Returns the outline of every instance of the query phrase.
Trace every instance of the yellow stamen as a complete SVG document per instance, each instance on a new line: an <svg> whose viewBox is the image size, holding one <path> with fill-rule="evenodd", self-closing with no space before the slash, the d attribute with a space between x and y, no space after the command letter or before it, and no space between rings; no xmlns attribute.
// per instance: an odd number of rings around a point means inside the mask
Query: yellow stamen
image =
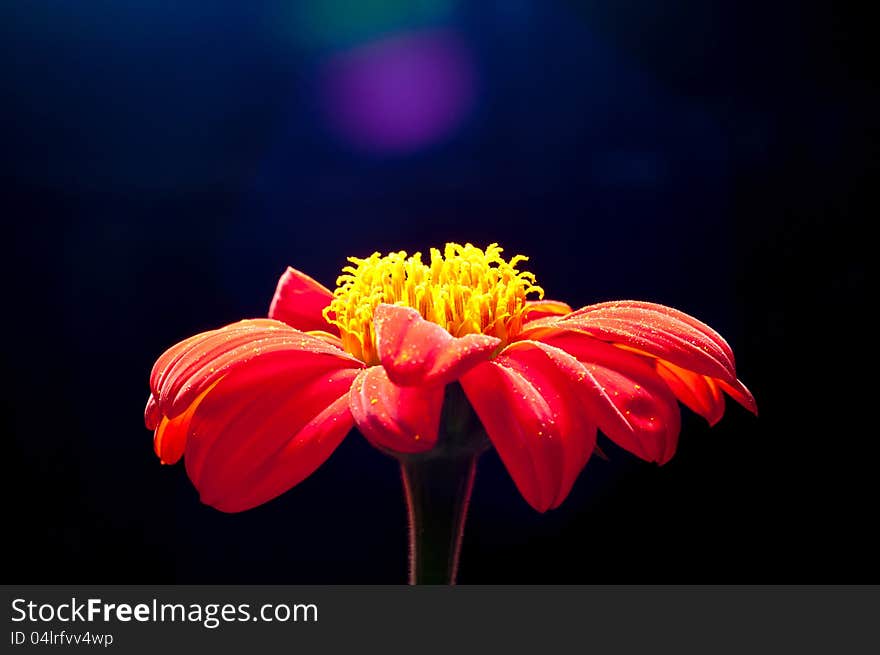
<svg viewBox="0 0 880 655"><path fill-rule="evenodd" d="M443 253L433 247L430 251L430 263L423 263L419 252L409 257L402 251L384 255L375 252L367 259L349 257L352 265L344 267L337 281L333 299L324 312L325 318L340 329L343 346L350 353L371 365L378 362L372 323L374 310L381 303L394 304L414 308L426 319L439 325L457 337L472 333L483 333L507 341L519 333L528 294L537 294L537 299L543 298L543 289L535 284L535 276L531 272L518 270L515 265L529 259L519 254L508 261L501 257L502 249L496 244L489 245L485 251L470 244L447 243Z"/></svg>

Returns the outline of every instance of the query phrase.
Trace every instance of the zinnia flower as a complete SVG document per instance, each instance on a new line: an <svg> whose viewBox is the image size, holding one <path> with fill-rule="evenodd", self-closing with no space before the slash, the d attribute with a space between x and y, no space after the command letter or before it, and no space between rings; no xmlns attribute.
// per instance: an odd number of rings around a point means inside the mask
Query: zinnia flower
<svg viewBox="0 0 880 655"><path fill-rule="evenodd" d="M376 447L404 458L437 449L446 388L457 383L525 500L541 513L562 503L595 448L597 430L639 458L663 464L675 453L680 426L678 400L714 425L725 411L724 393L755 413L755 399L736 376L733 353L721 335L689 315L663 305L634 301L605 302L573 310L563 302L546 300L532 273L517 269L526 257L505 258L496 243L485 249L448 243L443 252L432 248L428 262L402 252L350 259L333 292L292 267L281 276L267 319L248 319L186 339L164 352L152 370L145 422L154 431L155 452L167 465L185 457L186 471L206 504L233 513L267 502L302 481L328 458L354 426Z"/></svg>

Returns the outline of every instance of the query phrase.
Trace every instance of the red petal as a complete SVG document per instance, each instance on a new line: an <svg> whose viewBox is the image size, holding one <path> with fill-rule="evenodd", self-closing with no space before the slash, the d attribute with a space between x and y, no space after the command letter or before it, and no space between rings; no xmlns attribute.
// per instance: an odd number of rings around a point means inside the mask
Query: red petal
<svg viewBox="0 0 880 655"><path fill-rule="evenodd" d="M709 326L690 315L669 306L641 301L610 301L585 307L573 313L572 317L601 315L608 318L612 318L649 328L653 328L689 337L695 337L695 332L705 336L705 342L698 341L697 345L711 351L716 348L721 354L720 358L733 364L734 356L732 350L722 336Z"/></svg>
<svg viewBox="0 0 880 655"><path fill-rule="evenodd" d="M279 369L296 367L305 359L317 358L326 362L328 367L362 367L363 364L346 353L323 340L298 331L281 322L267 319L241 321L223 328L197 335L173 347L159 358L151 376L151 391L158 399L159 408L164 416L172 419L187 409L197 395L219 379L252 362L260 362L260 366L272 366Z"/></svg>
<svg viewBox="0 0 880 655"><path fill-rule="evenodd" d="M538 389L505 358L499 357L473 369L461 379L462 387L514 482L526 501L540 513L554 506L562 485L565 454L565 448L556 426L557 415Z"/></svg>
<svg viewBox="0 0 880 655"><path fill-rule="evenodd" d="M522 316L522 322L525 323L542 318L554 316L562 316L572 313L571 307L564 302L552 300L538 300L536 301L527 301L525 309Z"/></svg>
<svg viewBox="0 0 880 655"><path fill-rule="evenodd" d="M558 366L552 348L543 344L525 341L514 344L508 348L495 360L516 370L540 393L552 411L554 419L548 426L548 438L558 438L562 445L562 475L552 508L558 506L568 495L577 477L596 448L596 423L578 392L578 388Z"/></svg>
<svg viewBox="0 0 880 655"><path fill-rule="evenodd" d="M560 319L543 319L530 325L529 330L544 327L574 330L589 334L597 339L629 347L699 373L713 377L735 379L732 356L726 342L709 328L700 324L704 329L695 328L696 319L681 320L682 314L664 306L627 301L616 303L604 303L586 307ZM534 338L524 334L522 338Z"/></svg>
<svg viewBox="0 0 880 655"><path fill-rule="evenodd" d="M380 360L391 381L398 385L407 386L443 385L456 380L476 365L489 359L500 342L497 338L481 334L469 334L459 338L454 337L439 325L423 319L415 309L394 305L380 304L373 313L377 348Z"/></svg>
<svg viewBox="0 0 880 655"><path fill-rule="evenodd" d="M328 323L323 316L323 311L331 302L333 295L331 291L307 275L289 266L279 280L269 311L269 317L282 321L301 331L320 330L338 334L336 326Z"/></svg>
<svg viewBox="0 0 880 655"><path fill-rule="evenodd" d="M241 511L258 505L283 493L297 484L309 475L332 454L351 429L353 424L347 395L343 395L309 422L274 455L271 463L272 471L257 475L247 494L226 506L225 511Z"/></svg>
<svg viewBox="0 0 880 655"><path fill-rule="evenodd" d="M414 453L430 450L436 444L444 392L444 386L418 387L400 387L390 381L385 370L379 365L360 371L350 390L350 408L358 428L369 441L378 447L401 453Z"/></svg>
<svg viewBox="0 0 880 655"><path fill-rule="evenodd" d="M328 333L322 330L313 330L306 333L312 336L322 340L341 350L344 350L344 346L340 337L335 334Z"/></svg>
<svg viewBox="0 0 880 655"><path fill-rule="evenodd" d="M722 418L725 408L724 397L717 382L713 379L676 366L662 360L655 360L655 368L657 372L664 380L677 398L693 411L707 419L710 425L714 425Z"/></svg>
<svg viewBox="0 0 880 655"><path fill-rule="evenodd" d="M732 382L727 382L723 380L716 380L718 386L740 404L757 416L758 412L757 405L753 396L743 383L737 379Z"/></svg>
<svg viewBox="0 0 880 655"><path fill-rule="evenodd" d="M156 361L151 371L150 382L150 387L154 394L157 389L161 388L170 370L170 365L178 359L181 353L185 352L192 344L197 342L204 337L205 332L188 338L168 348Z"/></svg>
<svg viewBox="0 0 880 655"><path fill-rule="evenodd" d="M710 327L683 312L658 304L634 301L618 301L587 306L560 319L552 318L540 319L529 324L519 338L541 340L559 330L575 331L615 345L666 361L680 368L715 379L726 392L730 388L730 395L752 412L756 411L754 400L746 388L737 380L733 354L727 342Z"/></svg>
<svg viewBox="0 0 880 655"><path fill-rule="evenodd" d="M147 429L154 430L159 424L162 418L161 411L159 410L156 398L150 393L145 409L145 413L144 416Z"/></svg>
<svg viewBox="0 0 880 655"><path fill-rule="evenodd" d="M666 462L674 455L680 429L680 414L675 397L646 359L595 339L571 332L560 332L544 337L544 344L554 347L544 349L547 355L580 391L582 400L588 407L600 430L613 441L630 452L648 461Z"/></svg>
<svg viewBox="0 0 880 655"><path fill-rule="evenodd" d="M166 386L167 379L172 370L172 365L179 361L182 355L187 354L191 356L197 349L199 344L204 342L207 338L222 330L231 335L248 327L255 329L262 327L271 328L283 325L273 320L265 319L255 319L231 324L219 329L197 334L186 339L168 348L157 360L152 369L150 377L150 388L155 395L158 390Z"/></svg>
<svg viewBox="0 0 880 655"><path fill-rule="evenodd" d="M186 470L200 493L203 502L223 511L238 512L268 501L303 480L325 461L346 435L353 423L345 402L349 389L357 371L330 366L333 362L310 352L298 365L281 367L270 361L256 360L227 374L206 394L190 420L185 455Z"/></svg>

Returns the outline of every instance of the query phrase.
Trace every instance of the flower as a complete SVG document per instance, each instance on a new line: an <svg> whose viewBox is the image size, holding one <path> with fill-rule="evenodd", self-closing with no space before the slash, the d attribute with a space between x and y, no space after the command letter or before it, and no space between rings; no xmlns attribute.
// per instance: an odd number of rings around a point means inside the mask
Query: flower
<svg viewBox="0 0 880 655"><path fill-rule="evenodd" d="M161 462L172 464L185 455L186 471L206 504L233 513L267 502L303 480L330 456L354 425L376 447L404 456L431 451L437 444L445 386L458 382L525 501L540 512L560 505L596 447L597 430L634 455L663 465L675 452L680 426L679 401L714 425L725 411L724 393L756 414L755 399L736 377L733 352L722 337L702 322L676 309L640 301L602 302L573 311L564 302L545 300L533 274L516 268L526 257L505 260L496 243L484 249L451 243L442 251L431 249L428 263L402 252L350 259L333 292L291 267L280 278L267 319L248 319L191 337L166 350L153 367L145 419Z"/></svg>

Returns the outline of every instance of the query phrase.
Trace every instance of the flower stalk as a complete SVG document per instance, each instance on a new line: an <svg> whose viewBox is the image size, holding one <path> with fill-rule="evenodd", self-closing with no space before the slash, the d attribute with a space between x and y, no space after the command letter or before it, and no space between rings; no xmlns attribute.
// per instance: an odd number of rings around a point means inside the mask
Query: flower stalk
<svg viewBox="0 0 880 655"><path fill-rule="evenodd" d="M409 585L430 584L455 585L464 530L479 457L491 445L482 425L470 405L460 385L456 383L446 386L440 422L440 430L437 445L430 452L411 455L399 455L409 526Z"/></svg>
<svg viewBox="0 0 880 655"><path fill-rule="evenodd" d="M456 580L466 517L479 455L467 457L436 459L419 462L401 462L401 468L409 522L409 585L437 584L442 585L454 585Z"/></svg>

